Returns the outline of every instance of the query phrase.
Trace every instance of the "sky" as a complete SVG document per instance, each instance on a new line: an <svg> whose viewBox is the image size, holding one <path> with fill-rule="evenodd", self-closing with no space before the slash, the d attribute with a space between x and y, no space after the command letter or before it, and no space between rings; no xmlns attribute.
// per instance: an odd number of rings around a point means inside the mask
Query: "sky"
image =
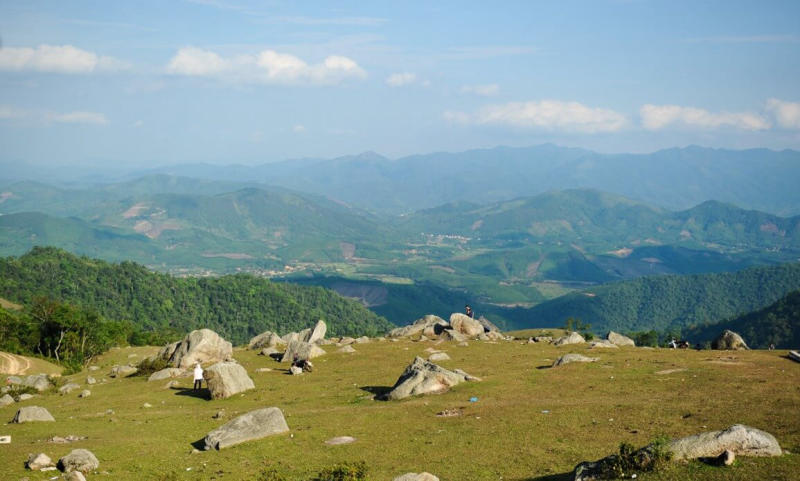
<svg viewBox="0 0 800 481"><path fill-rule="evenodd" d="M77 1L0 0L0 165L136 168L186 163L253 164L305 157L328 158L372 150L392 158L419 153L552 143L607 152L646 152L690 145L737 149L756 147L800 150L800 1L696 1L614 0L572 1L302 1L197 0Z"/></svg>

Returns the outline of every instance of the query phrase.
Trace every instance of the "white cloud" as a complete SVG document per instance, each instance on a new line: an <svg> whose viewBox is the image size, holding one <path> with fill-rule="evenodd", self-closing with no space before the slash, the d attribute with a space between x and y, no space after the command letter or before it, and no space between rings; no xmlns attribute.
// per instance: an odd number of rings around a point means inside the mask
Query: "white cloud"
<svg viewBox="0 0 800 481"><path fill-rule="evenodd" d="M35 48L27 47L10 47L0 48L0 70L9 71L32 71L77 74L84 74L99 71L111 71L129 68L129 64L109 56L99 56L95 53L80 49L70 45L55 46L49 45L41 45Z"/></svg>
<svg viewBox="0 0 800 481"><path fill-rule="evenodd" d="M552 100L525 102L514 102L503 104L489 105L472 114L460 112L445 112L444 119L455 123L476 124L480 125L493 124L524 128L592 133L618 131L625 127L627 121L624 115L613 110L600 108L592 108L577 102L565 102Z"/></svg>
<svg viewBox="0 0 800 481"><path fill-rule="evenodd" d="M794 102L788 102L773 98L767 100L766 109L774 116L777 123L780 127L787 129L800 129L800 103Z"/></svg>
<svg viewBox="0 0 800 481"><path fill-rule="evenodd" d="M108 123L108 121L104 114L100 113L83 111L72 111L74 112L62 113L49 112L44 115L44 119L49 122L77 124L83 124L104 125Z"/></svg>
<svg viewBox="0 0 800 481"><path fill-rule="evenodd" d="M485 85L465 85L461 87L460 92L466 94L473 94L481 96L496 96L499 92L499 85L495 84L487 84Z"/></svg>
<svg viewBox="0 0 800 481"><path fill-rule="evenodd" d="M17 109L13 107L0 105L0 120L20 119L27 116L27 112Z"/></svg>
<svg viewBox="0 0 800 481"><path fill-rule="evenodd" d="M303 133L307 130L306 129L303 125L299 124L293 126L292 131L295 133Z"/></svg>
<svg viewBox="0 0 800 481"><path fill-rule="evenodd" d="M656 105L648 104L641 107L640 112L643 126L649 130L659 130L674 124L680 124L691 127L706 128L732 127L737 129L754 131L769 129L771 125L769 121L760 114L749 112L725 112L713 113L700 108L671 105Z"/></svg>
<svg viewBox="0 0 800 481"><path fill-rule="evenodd" d="M253 83L278 84L327 84L338 83L349 78L364 78L367 74L356 62L349 58L335 55L329 56L320 64L309 64L296 56L271 50L264 50L255 55L241 55L225 57L211 51L193 47L180 48L167 67L167 72L178 75L206 77Z"/></svg>
<svg viewBox="0 0 800 481"><path fill-rule="evenodd" d="M385 80L386 84L392 87L399 87L407 85L414 83L417 79L416 74L408 72L403 72L399 73L394 73L388 76Z"/></svg>

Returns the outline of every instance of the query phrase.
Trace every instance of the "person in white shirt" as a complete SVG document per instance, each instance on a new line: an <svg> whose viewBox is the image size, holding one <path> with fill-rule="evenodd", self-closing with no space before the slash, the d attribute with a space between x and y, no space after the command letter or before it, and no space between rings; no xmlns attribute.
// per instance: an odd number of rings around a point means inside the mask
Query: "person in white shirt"
<svg viewBox="0 0 800 481"><path fill-rule="evenodd" d="M199 361L194 368L194 383L193 390L197 390L202 388L203 374L203 369Z"/></svg>

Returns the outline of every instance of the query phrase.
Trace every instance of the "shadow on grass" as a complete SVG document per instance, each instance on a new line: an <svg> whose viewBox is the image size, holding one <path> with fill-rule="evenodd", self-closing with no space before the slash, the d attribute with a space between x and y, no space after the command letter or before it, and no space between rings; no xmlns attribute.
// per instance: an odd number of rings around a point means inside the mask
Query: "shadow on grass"
<svg viewBox="0 0 800 481"><path fill-rule="evenodd" d="M169 389L177 391L174 395L193 397L206 400L211 400L211 395L209 389L203 388L196 390L189 388L173 387Z"/></svg>
<svg viewBox="0 0 800 481"><path fill-rule="evenodd" d="M201 439L191 443L191 446L196 449L200 451L204 451L206 448L205 442L205 438L201 438Z"/></svg>
<svg viewBox="0 0 800 481"><path fill-rule="evenodd" d="M537 477L525 478L517 479L512 481L570 481L575 478L573 478L573 472L566 472L568 473L555 474Z"/></svg>
<svg viewBox="0 0 800 481"><path fill-rule="evenodd" d="M375 400L386 400L385 396L394 388L390 386L361 386L360 389L375 395Z"/></svg>
<svg viewBox="0 0 800 481"><path fill-rule="evenodd" d="M549 369L553 367L552 365L540 365L542 366L537 366L536 370L537 369L540 370L545 369Z"/></svg>

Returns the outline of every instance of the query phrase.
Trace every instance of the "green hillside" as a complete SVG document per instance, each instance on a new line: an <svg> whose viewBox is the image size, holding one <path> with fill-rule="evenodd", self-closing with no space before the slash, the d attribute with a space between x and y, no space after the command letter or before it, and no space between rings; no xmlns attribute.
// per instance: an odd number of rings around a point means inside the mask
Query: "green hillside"
<svg viewBox="0 0 800 481"><path fill-rule="evenodd" d="M660 276L646 277L594 287L572 293L513 314L515 327L522 328L562 325L567 318L573 317L590 324L595 332L610 330L628 332L654 329L662 330L716 322L769 305L794 290L800 289L800 262L775 266L751 268L736 272L677 276Z"/></svg>
<svg viewBox="0 0 800 481"><path fill-rule="evenodd" d="M136 326L151 330L171 329L180 333L206 326L238 344L267 329L283 333L307 327L319 319L326 320L330 335L375 335L391 328L391 324L354 301L346 299L327 289L272 282L247 275L237 275L214 278L179 278L149 271L142 266L131 262L112 264L99 260L76 256L56 248L35 248L24 256L0 259L0 296L18 304L29 305L40 296L92 309L108 319L131 322Z"/></svg>
<svg viewBox="0 0 800 481"><path fill-rule="evenodd" d="M720 334L723 330L728 329L741 334L751 348L766 349L770 344L774 344L778 349L800 349L800 291L794 291L765 308L715 324L700 326L684 331L685 337L697 342L710 341Z"/></svg>

